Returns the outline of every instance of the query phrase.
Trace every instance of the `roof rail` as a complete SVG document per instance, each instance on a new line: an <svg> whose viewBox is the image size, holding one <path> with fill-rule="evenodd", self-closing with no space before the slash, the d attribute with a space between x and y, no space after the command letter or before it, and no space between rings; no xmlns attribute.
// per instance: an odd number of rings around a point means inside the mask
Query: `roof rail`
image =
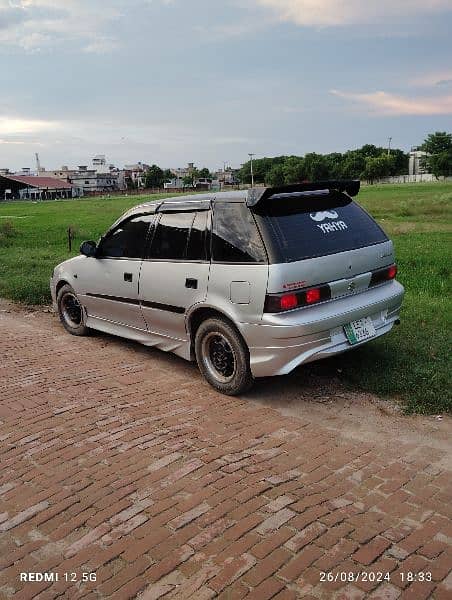
<svg viewBox="0 0 452 600"><path fill-rule="evenodd" d="M346 193L350 196L356 196L360 189L360 180L332 180L330 181L322 181L302 183L271 188L252 188L248 191L247 206L252 207L275 195L284 194L294 194L306 192L313 192L327 189L329 193L335 192Z"/></svg>

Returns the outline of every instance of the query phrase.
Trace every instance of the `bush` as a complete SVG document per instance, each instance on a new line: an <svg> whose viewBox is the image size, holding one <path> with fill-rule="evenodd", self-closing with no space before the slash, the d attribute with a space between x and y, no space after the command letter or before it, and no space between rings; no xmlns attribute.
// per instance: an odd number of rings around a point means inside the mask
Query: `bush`
<svg viewBox="0 0 452 600"><path fill-rule="evenodd" d="M7 246L11 244L12 239L18 235L17 229L15 227L14 223L10 220L6 220L4 221L0 221L0 246Z"/></svg>

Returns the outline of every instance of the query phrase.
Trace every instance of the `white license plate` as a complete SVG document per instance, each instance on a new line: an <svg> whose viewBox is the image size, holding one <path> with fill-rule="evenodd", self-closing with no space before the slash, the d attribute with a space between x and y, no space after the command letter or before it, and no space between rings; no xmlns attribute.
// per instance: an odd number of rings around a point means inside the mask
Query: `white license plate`
<svg viewBox="0 0 452 600"><path fill-rule="evenodd" d="M376 331L371 318L367 317L350 323L344 326L344 330L348 340L352 345L356 344L369 339L376 335Z"/></svg>

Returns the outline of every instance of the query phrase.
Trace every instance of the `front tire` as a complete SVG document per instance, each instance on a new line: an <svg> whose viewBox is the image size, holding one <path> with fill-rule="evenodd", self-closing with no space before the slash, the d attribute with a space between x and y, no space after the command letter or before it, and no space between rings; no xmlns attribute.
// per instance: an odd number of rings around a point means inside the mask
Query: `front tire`
<svg viewBox="0 0 452 600"><path fill-rule="evenodd" d="M195 340L195 354L199 369L210 385L223 394L234 396L245 392L250 389L254 381L249 364L249 356L248 349L242 338L235 328L225 320L220 318L211 318L201 323L196 333Z"/></svg>
<svg viewBox="0 0 452 600"><path fill-rule="evenodd" d="M90 331L85 324L85 314L74 290L69 284L65 284L59 289L57 296L57 304L59 317L63 325L68 332L73 335L80 336L88 335Z"/></svg>

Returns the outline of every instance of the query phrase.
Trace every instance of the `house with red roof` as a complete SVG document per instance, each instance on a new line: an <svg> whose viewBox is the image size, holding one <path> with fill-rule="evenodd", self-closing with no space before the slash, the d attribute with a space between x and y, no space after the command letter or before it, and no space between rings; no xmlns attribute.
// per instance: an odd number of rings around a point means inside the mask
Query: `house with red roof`
<svg viewBox="0 0 452 600"><path fill-rule="evenodd" d="M19 175L4 173L0 175L0 201L14 199L44 200L57 199L72 198L83 194L83 190L74 186L68 182L51 177L27 175Z"/></svg>

